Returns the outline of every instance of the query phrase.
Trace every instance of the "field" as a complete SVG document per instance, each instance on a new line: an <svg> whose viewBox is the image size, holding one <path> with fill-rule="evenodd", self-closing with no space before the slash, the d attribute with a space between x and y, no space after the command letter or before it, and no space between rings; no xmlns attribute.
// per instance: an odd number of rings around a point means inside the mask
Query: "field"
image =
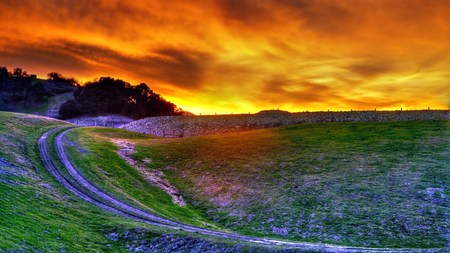
<svg viewBox="0 0 450 253"><path fill-rule="evenodd" d="M82 128L71 131L68 137L73 144L70 148L71 159L81 168L84 175L99 186L128 201L135 201L170 218L192 224L237 232L248 235L355 246L384 247L436 248L448 246L449 188L450 141L449 120L432 121L417 121L362 123L333 123L301 125L221 135L178 139L166 139L110 128ZM136 153L132 156L136 162L146 166L149 171L161 170L169 182L179 190L188 203L187 207L177 207L170 203L170 196L155 189L114 153L118 148L112 142L119 139L134 144Z"/></svg>
<svg viewBox="0 0 450 253"><path fill-rule="evenodd" d="M14 113L0 112L0 183L0 252L128 252L138 250L147 250L147 252L176 250L183 252L194 250L206 252L210 249L228 252L246 252L250 249L254 252L266 251L277 252L277 249L263 249L214 238L165 229L136 222L109 213L83 201L66 190L54 180L44 167L39 157L37 146L37 140L46 131L54 127L69 125L64 122L32 115Z"/></svg>

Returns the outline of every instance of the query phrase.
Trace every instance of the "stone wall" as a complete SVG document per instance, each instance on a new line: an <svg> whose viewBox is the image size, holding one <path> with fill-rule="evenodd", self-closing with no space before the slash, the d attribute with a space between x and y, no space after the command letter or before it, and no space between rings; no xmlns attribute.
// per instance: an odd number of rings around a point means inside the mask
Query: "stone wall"
<svg viewBox="0 0 450 253"><path fill-rule="evenodd" d="M126 124L122 128L138 132L147 133L159 136L172 138L226 133L265 128L283 126L297 124L330 122L370 122L393 121L419 120L450 119L450 110L418 110L416 111L362 111L340 112L310 112L290 113L279 111L270 111L262 113L252 114L228 115L192 116L171 116L146 118Z"/></svg>

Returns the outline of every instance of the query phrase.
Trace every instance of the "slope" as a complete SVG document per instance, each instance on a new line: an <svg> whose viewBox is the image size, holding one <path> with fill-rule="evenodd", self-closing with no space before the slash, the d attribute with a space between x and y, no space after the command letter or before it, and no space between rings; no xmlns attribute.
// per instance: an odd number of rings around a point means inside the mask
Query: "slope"
<svg viewBox="0 0 450 253"><path fill-rule="evenodd" d="M194 234L188 235L182 231L177 231L153 226L127 219L107 212L79 198L68 191L58 183L48 172L43 165L38 153L37 142L43 133L53 128L71 126L65 122L27 114L0 112L0 183L0 252L116 252L143 251L152 252L176 250L183 252L194 250L207 252L212 249L228 252L240 251L245 253L249 250L278 252L276 248L271 250L243 245L232 244L228 241L222 241L204 236L200 237Z"/></svg>
<svg viewBox="0 0 450 253"><path fill-rule="evenodd" d="M336 123L295 126L216 136L197 137L181 139L166 139L150 137L115 129L99 128L76 129L69 134L71 142L78 142L79 147L70 149L71 158L78 164L97 164L94 171L84 171L85 176L102 187L134 196L132 187L112 183L128 178L108 170L109 158L117 148L112 143L118 139L135 144L135 152L133 156L136 162L147 166L149 171L161 171L169 182L179 190L192 208L214 222L231 230L248 235L357 246L431 248L448 246L447 230L449 207L449 173L448 169L450 138L448 121L415 121L380 123Z"/></svg>

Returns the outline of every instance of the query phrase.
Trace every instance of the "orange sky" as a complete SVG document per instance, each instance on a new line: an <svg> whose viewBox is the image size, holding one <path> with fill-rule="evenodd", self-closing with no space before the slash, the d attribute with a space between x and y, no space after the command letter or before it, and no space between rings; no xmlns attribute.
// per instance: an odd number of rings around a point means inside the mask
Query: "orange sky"
<svg viewBox="0 0 450 253"><path fill-rule="evenodd" d="M315 110L394 109L448 108L450 99L450 2L443 0L349 0L343 1L321 0L195 0L138 1L95 0L0 0L0 66L19 67L43 77L49 72L54 71L86 81L101 76L110 76L123 79L136 84L144 81L154 90L183 109L197 113L257 112L262 109L278 108L291 111Z"/></svg>

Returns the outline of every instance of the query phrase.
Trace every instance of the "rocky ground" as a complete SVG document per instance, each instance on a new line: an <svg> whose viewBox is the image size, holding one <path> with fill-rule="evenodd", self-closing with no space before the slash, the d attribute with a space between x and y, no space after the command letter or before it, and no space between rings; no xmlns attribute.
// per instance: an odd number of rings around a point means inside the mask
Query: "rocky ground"
<svg viewBox="0 0 450 253"><path fill-rule="evenodd" d="M130 252L156 252L201 253L225 253L229 252L238 253L242 252L255 253L294 253L299 252L303 253L312 252L330 252L332 251L327 251L288 249L282 249L262 247L248 246L237 244L234 245L225 243L208 241L190 236L182 236L168 233L157 235L145 229L139 228L122 232L113 232L107 235L112 242L123 242L124 246Z"/></svg>
<svg viewBox="0 0 450 253"><path fill-rule="evenodd" d="M119 115L113 115L91 116L87 115L85 116L81 116L67 120L69 122L79 126L93 126L114 127L120 127L133 121L131 118Z"/></svg>

